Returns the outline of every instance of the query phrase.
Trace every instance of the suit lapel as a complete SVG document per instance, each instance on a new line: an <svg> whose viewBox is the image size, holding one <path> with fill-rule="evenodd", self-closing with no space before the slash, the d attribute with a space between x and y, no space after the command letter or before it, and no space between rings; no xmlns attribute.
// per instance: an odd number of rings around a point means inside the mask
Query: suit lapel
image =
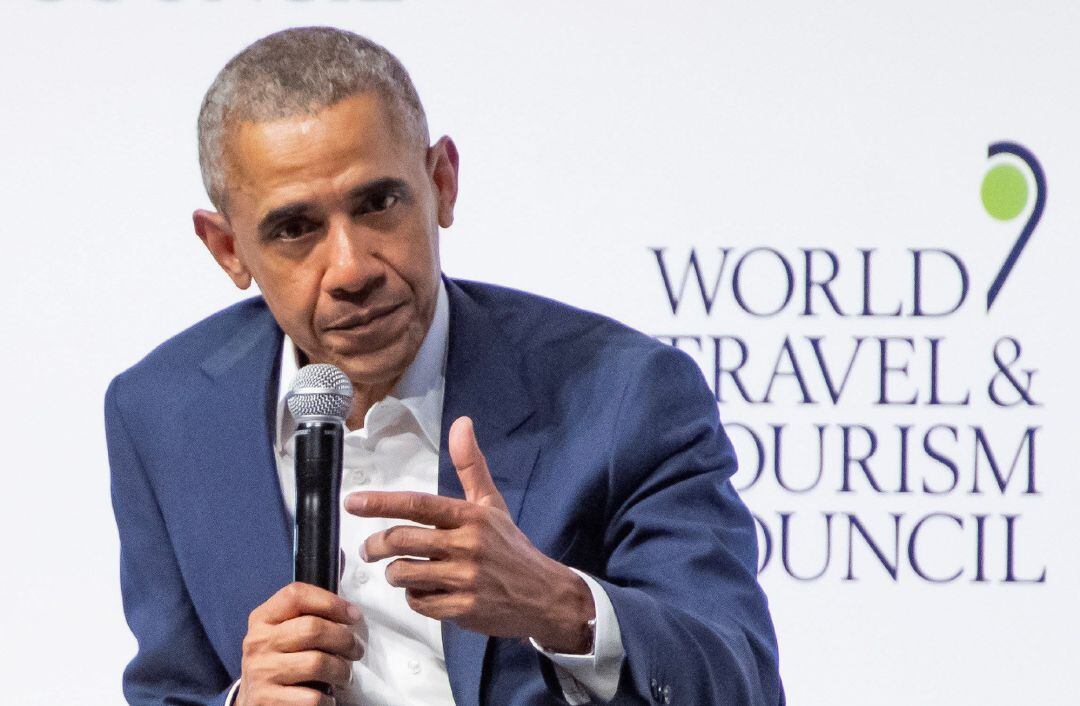
<svg viewBox="0 0 1080 706"><path fill-rule="evenodd" d="M460 416L472 417L478 441L486 458L494 479L516 523L539 448L533 436L513 433L532 415L533 407L522 376L520 356L488 311L449 278L445 279L449 303L449 334L439 459L439 495L463 498L464 492L448 452L448 434L452 422ZM442 628L444 654L455 700L459 704L478 704L487 636L466 630L449 621L443 621Z"/></svg>
<svg viewBox="0 0 1080 706"><path fill-rule="evenodd" d="M207 631L222 636L217 645L231 673L239 674L242 643L235 637L245 635L248 613L292 579L292 538L280 488L272 446L276 383L282 334L268 309L263 304L218 351L205 360L202 367L210 382L186 409L183 433L191 453L189 493L194 496L191 506L201 510L195 529L201 540L186 545L200 548L198 557L188 557L200 570L204 594L195 600L206 616L213 616Z"/></svg>

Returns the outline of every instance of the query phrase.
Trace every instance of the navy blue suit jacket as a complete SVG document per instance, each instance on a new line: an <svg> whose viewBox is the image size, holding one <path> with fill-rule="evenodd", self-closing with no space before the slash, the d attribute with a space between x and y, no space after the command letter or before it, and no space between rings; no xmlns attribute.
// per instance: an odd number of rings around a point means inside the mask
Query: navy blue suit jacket
<svg viewBox="0 0 1080 706"><path fill-rule="evenodd" d="M449 300L449 339L438 475L439 494L464 497L446 447L452 420L469 414L496 483L519 527L543 553L598 578L615 608L626 656L615 703L783 704L775 637L763 592L756 581L756 539L751 517L729 482L736 462L701 371L688 355L607 318L513 289L446 278ZM172 338L112 381L104 399L113 504L121 543L121 584L126 618L138 641L138 653L124 672L124 695L134 704L220 704L241 669L241 649L249 613L292 579L291 531L277 478L272 442L282 332L259 296L225 309ZM449 678L457 704L541 704L562 702L551 663L525 642L480 635L444 621L441 630Z"/></svg>

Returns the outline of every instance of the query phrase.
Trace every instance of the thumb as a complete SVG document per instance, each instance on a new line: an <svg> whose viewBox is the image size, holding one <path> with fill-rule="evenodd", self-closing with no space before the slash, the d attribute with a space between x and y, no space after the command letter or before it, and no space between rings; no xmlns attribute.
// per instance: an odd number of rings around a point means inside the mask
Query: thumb
<svg viewBox="0 0 1080 706"><path fill-rule="evenodd" d="M465 492L467 501L498 508L508 512L507 507L492 478L485 458L479 447L471 418L464 416L454 420L449 433L449 453Z"/></svg>

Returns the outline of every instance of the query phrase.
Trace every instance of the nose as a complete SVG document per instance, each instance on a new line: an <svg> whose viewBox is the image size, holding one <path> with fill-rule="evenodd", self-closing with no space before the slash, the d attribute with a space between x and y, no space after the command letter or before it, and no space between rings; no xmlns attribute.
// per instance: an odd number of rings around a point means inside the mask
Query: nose
<svg viewBox="0 0 1080 706"><path fill-rule="evenodd" d="M330 221L325 245L326 249L326 266L323 278L323 288L333 297L340 298L363 299L371 291L377 288L386 277L383 263L365 243L362 230L347 218L335 218Z"/></svg>

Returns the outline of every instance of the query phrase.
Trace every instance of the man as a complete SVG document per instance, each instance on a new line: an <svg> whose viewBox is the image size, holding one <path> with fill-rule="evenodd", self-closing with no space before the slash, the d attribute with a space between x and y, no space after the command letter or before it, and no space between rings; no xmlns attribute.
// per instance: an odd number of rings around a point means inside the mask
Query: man
<svg viewBox="0 0 1080 706"><path fill-rule="evenodd" d="M405 70L382 46L331 27L280 31L253 44L226 65L207 93L199 118L200 164L215 211L195 211L194 228L222 269L242 290L255 281L263 293L210 317L165 343L111 383L105 405L125 611L140 648L124 675L125 695L136 704L331 704L334 699L306 685L316 680L332 685L337 704L587 703L782 704L774 631L755 575L756 551L752 520L728 482L736 464L707 386L690 357L609 319L516 290L443 277L439 261L439 229L451 226L457 192L458 152L448 136L430 145L423 109ZM291 581L290 537L294 498L290 437L295 424L281 400L298 366L328 362L345 371L355 387L344 451L342 542L345 563L339 595Z"/></svg>

